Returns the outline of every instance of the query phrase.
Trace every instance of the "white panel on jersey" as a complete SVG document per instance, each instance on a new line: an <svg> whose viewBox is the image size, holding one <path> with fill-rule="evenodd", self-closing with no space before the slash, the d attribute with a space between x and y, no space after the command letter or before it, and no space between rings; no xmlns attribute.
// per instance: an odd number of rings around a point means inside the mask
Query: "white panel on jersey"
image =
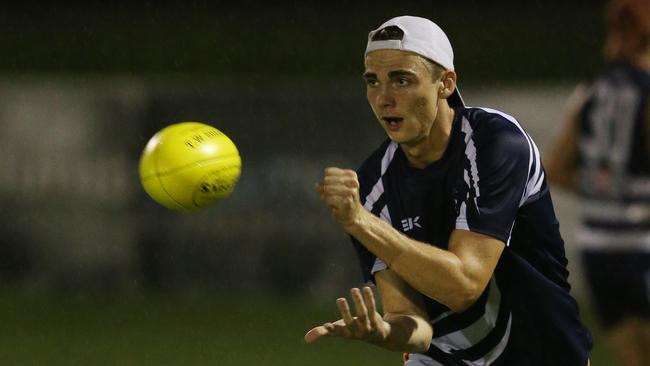
<svg viewBox="0 0 650 366"><path fill-rule="evenodd" d="M510 336L512 321L512 314L509 314L507 326L504 335L498 344L489 352L483 357L479 359L472 362L471 365L478 366L485 366L489 365L493 362L502 354L506 347Z"/></svg>
<svg viewBox="0 0 650 366"><path fill-rule="evenodd" d="M540 192L542 186L544 181L544 173L542 167L539 150L536 145L529 136L525 135L529 138L529 146L532 144L534 154L536 163L535 166L535 171L533 175L530 179L527 185L526 190L526 199L531 196Z"/></svg>
<svg viewBox="0 0 650 366"><path fill-rule="evenodd" d="M475 193L474 197L475 204L478 210L477 198L480 197L480 192L478 184L479 180L478 170L477 166L476 157L476 148L474 143L472 139L473 135L473 130L468 120L463 116L461 131L465 133L465 142L466 146L465 150L465 154L467 158L470 163L471 175L473 182L472 188L473 188ZM465 169L465 180L469 187L469 180L468 173Z"/></svg>
<svg viewBox="0 0 650 366"><path fill-rule="evenodd" d="M465 150L465 154L470 163L470 173L465 168L463 172L464 181L468 188L468 192L467 194L469 197L469 189L474 188L475 194L474 204L478 210L478 205L476 199L480 194L478 183L479 179L476 161L476 149L472 139L471 141L473 131L469 122L465 117L463 117L461 130L465 133L465 142L466 146ZM466 213L467 208L465 199L461 204L460 211L456 221L455 228L460 229L469 230ZM474 181L473 186L470 180L470 174Z"/></svg>
<svg viewBox="0 0 650 366"><path fill-rule="evenodd" d="M392 221L388 210L388 205L385 205L383 209L381 210L380 214L380 218L387 223L392 225Z"/></svg>
<svg viewBox="0 0 650 366"><path fill-rule="evenodd" d="M383 183L382 179L388 167L394 156L394 154L398 146L395 142L388 145L381 162L381 174L378 180L374 185L371 191L365 199L364 206L368 211L372 210L373 206L379 198L380 198L384 191Z"/></svg>
<svg viewBox="0 0 650 366"><path fill-rule="evenodd" d="M484 315L474 323L462 329L437 338L432 338L432 344L438 348L448 353L453 350L460 350L469 348L475 345L490 334L495 328L501 302L501 295L494 277L490 282L490 286L488 298L485 307ZM470 365L488 365L501 355L506 345L509 338L511 323L511 314L509 314L508 324L505 332L499 343L491 350L481 358L470 363ZM436 322L448 316L453 313L447 312L436 318ZM435 330L435 322L433 326Z"/></svg>
<svg viewBox="0 0 650 366"><path fill-rule="evenodd" d="M462 201L461 205L458 218L456 220L455 228L458 229L468 230L469 232L469 228L466 217L466 203Z"/></svg>
<svg viewBox="0 0 650 366"><path fill-rule="evenodd" d="M376 184L373 187L369 195L367 196L365 200L364 206L368 211L372 210L374 204L384 192L384 189L381 177Z"/></svg>
<svg viewBox="0 0 650 366"><path fill-rule="evenodd" d="M399 145L395 142L391 142L388 146L384 155L382 159L381 166L381 176L383 176L387 170L388 166L392 160L397 149Z"/></svg>
<svg viewBox="0 0 650 366"><path fill-rule="evenodd" d="M485 307L483 316L472 324L467 327L440 337L434 337L432 343L441 349L445 351L465 349L471 347L483 339L495 328L499 309L501 301L501 295L494 278L491 279L488 298Z"/></svg>
<svg viewBox="0 0 650 366"><path fill-rule="evenodd" d="M387 269L388 269L388 267L381 259L377 258L376 258L373 266L371 270L371 274L373 275L377 272Z"/></svg>

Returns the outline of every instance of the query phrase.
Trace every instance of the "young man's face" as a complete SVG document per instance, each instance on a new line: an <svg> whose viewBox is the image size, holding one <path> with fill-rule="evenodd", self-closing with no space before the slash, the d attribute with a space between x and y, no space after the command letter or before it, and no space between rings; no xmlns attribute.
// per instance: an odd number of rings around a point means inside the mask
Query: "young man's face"
<svg viewBox="0 0 650 366"><path fill-rule="evenodd" d="M378 120L392 141L400 144L415 145L429 137L438 109L439 92L441 83L434 76L434 67L423 58L413 53L396 50L378 50L366 54L364 78L366 82L367 98Z"/></svg>

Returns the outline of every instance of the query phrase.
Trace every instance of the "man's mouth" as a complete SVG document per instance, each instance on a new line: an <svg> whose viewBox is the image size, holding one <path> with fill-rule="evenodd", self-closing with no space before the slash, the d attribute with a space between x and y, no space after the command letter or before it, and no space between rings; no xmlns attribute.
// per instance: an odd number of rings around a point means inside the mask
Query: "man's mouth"
<svg viewBox="0 0 650 366"><path fill-rule="evenodd" d="M395 117L389 116L387 117L382 117L382 120L386 123L388 128L392 130L397 129L399 128L400 124L403 120L403 118L399 117Z"/></svg>
<svg viewBox="0 0 650 366"><path fill-rule="evenodd" d="M389 116L387 117L382 117L382 118L386 123L391 124L396 124L402 121L404 119L400 117L395 117Z"/></svg>

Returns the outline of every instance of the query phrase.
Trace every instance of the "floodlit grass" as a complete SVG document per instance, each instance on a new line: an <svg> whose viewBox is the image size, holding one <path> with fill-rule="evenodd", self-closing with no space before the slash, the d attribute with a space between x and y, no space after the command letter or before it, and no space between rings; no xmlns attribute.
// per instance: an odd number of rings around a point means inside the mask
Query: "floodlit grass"
<svg viewBox="0 0 650 366"><path fill-rule="evenodd" d="M389 365L399 364L401 355L356 342L346 343L331 338L308 346L302 339L304 333L312 326L336 316L334 302L327 310L323 305L309 304L298 301L286 301L250 299L199 301L190 302L166 298L152 299L103 301L89 298L61 299L47 301L18 299L3 296L0 300L0 365L199 365L360 365L364 364Z"/></svg>
<svg viewBox="0 0 650 366"><path fill-rule="evenodd" d="M62 297L46 300L42 298L28 298L2 293L0 297L0 365L88 365L154 365L158 366L171 365L261 365L265 366L282 365L338 365L401 365L401 355L358 342L346 342L335 339L325 339L309 346L301 340L305 332L312 326L337 317L334 301L326 304L308 301L245 297L231 298L233 294L223 294L223 297L190 301L166 296L108 299L88 296ZM610 365L611 361L599 346L592 356L592 365ZM593 320L588 313L586 319Z"/></svg>

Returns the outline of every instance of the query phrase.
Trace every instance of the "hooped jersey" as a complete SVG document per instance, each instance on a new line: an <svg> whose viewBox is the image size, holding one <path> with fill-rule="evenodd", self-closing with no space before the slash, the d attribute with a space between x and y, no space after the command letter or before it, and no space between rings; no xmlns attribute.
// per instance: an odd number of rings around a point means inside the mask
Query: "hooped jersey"
<svg viewBox="0 0 650 366"><path fill-rule="evenodd" d="M400 147L387 139L364 163L358 171L361 201L365 208L411 238L446 249L453 229L468 230L493 237L507 244L493 276L483 294L470 308L461 313L455 313L441 303L424 296L426 308L434 330L432 344L425 356L432 365L551 365L585 366L591 346L591 336L579 320L577 304L570 295L564 248L537 148L530 137L513 117L492 109L458 107L455 112L449 144L443 156L423 169L411 168ZM352 237L366 280L373 280L373 274L388 267Z"/></svg>
<svg viewBox="0 0 650 366"><path fill-rule="evenodd" d="M626 251L650 253L650 158L649 133L647 126L650 110L650 74L646 71L624 63L612 63L588 86L586 101L579 115L579 145L580 191L582 195L582 226L578 234L578 244L585 249L603 251Z"/></svg>

